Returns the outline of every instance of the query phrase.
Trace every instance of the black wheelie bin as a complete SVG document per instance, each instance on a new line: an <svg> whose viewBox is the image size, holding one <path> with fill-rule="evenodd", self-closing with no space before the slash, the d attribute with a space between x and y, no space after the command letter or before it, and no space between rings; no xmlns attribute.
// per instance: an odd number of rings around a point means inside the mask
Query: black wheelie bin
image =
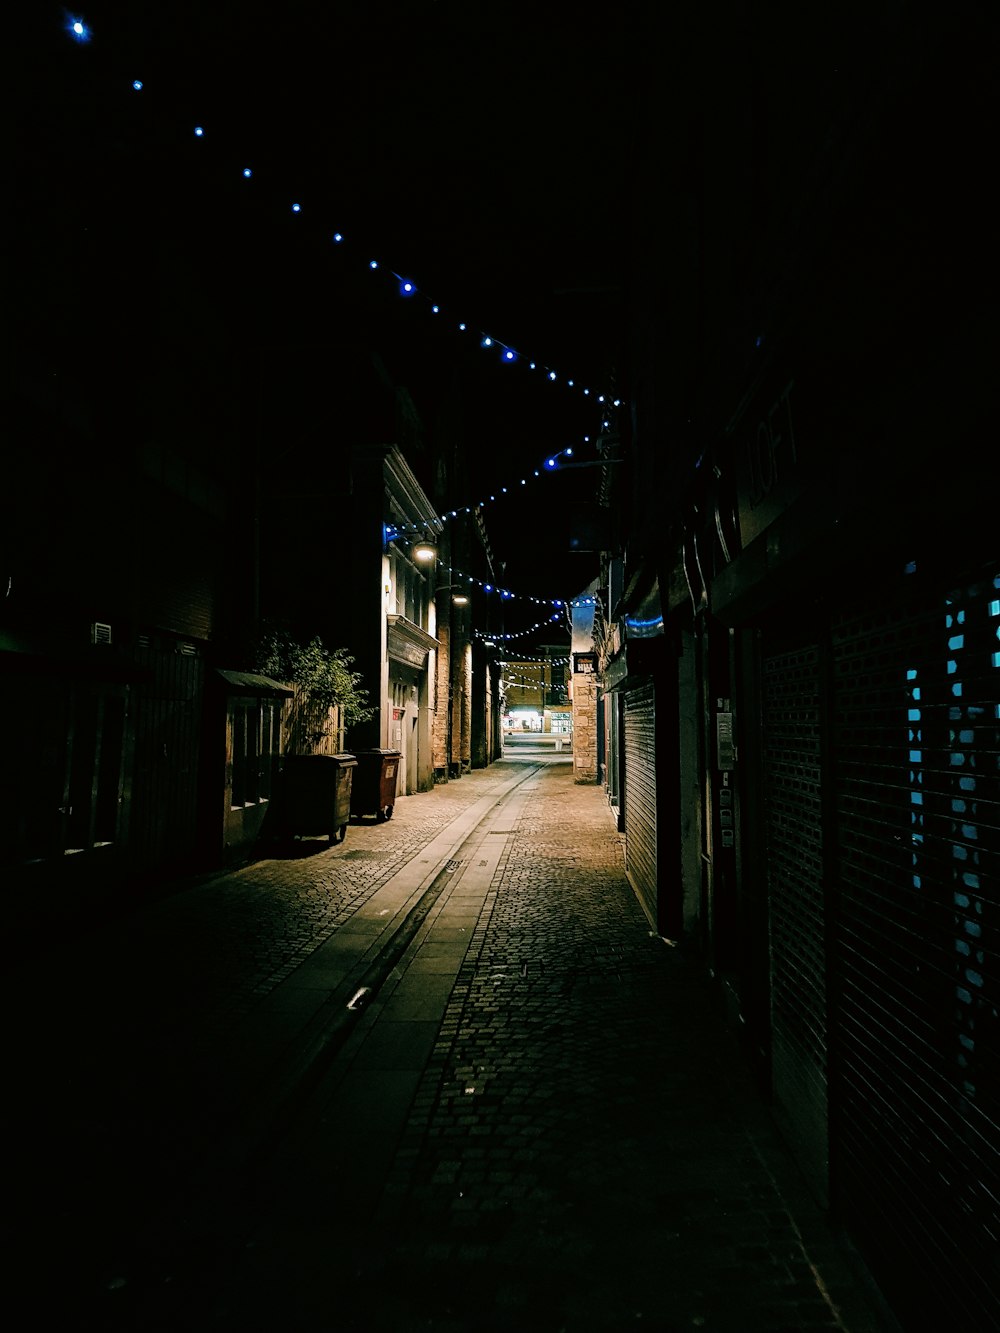
<svg viewBox="0 0 1000 1333"><path fill-rule="evenodd" d="M331 843L344 840L351 811L353 776L358 762L353 754L339 753L334 755L286 756L281 779L279 823L282 831L286 836L327 834Z"/></svg>
<svg viewBox="0 0 1000 1333"><path fill-rule="evenodd" d="M401 751L395 749L375 748L356 751L357 764L351 790L351 816L359 818L373 814L378 822L391 819L395 800L398 770Z"/></svg>

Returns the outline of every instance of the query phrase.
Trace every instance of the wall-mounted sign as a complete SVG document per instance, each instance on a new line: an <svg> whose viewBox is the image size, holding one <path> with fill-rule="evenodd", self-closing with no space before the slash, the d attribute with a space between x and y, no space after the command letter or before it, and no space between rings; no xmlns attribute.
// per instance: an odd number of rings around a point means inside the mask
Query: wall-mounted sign
<svg viewBox="0 0 1000 1333"><path fill-rule="evenodd" d="M574 674L585 674L592 675L596 673L597 665L597 653L577 653L573 655L573 666Z"/></svg>

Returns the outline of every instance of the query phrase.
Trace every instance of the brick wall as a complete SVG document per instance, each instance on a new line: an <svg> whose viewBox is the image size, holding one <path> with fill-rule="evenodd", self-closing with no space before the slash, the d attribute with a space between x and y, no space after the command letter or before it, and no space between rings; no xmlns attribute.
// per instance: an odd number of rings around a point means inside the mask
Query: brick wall
<svg viewBox="0 0 1000 1333"><path fill-rule="evenodd" d="M598 777L597 697L598 683L596 675L576 674L573 680L573 724L574 780L578 783L597 783Z"/></svg>
<svg viewBox="0 0 1000 1333"><path fill-rule="evenodd" d="M436 660L436 679L435 706L432 722L432 763L436 774L443 775L447 774L449 763L448 746L449 724L449 693L450 626L439 623L436 631L439 644Z"/></svg>

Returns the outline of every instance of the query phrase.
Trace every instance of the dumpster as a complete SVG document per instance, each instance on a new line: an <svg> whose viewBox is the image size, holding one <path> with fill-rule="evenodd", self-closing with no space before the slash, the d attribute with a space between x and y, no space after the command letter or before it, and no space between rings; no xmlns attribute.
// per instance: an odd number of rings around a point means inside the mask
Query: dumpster
<svg viewBox="0 0 1000 1333"><path fill-rule="evenodd" d="M279 822L283 833L289 836L327 834L331 843L344 840L351 813L352 778L358 762L353 754L340 753L332 755L286 756L281 777Z"/></svg>
<svg viewBox="0 0 1000 1333"><path fill-rule="evenodd" d="M391 819L395 799L398 769L401 751L393 749L377 749L359 750L356 754L357 764L351 790L351 815L359 818L373 813L378 821Z"/></svg>

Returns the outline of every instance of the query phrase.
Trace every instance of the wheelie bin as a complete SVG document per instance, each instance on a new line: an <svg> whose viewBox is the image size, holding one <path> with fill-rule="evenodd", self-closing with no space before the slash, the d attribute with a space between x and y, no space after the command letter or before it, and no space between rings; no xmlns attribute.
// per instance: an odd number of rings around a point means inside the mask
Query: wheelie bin
<svg viewBox="0 0 1000 1333"><path fill-rule="evenodd" d="M286 756L281 778L279 823L283 833L289 836L327 834L331 843L344 840L350 817L353 775L358 763L353 754L339 753L334 755Z"/></svg>
<svg viewBox="0 0 1000 1333"><path fill-rule="evenodd" d="M395 799L398 769L401 751L394 749L374 748L367 750L359 750L356 754L357 765L351 789L351 816L359 818L373 814L378 822L391 819Z"/></svg>

